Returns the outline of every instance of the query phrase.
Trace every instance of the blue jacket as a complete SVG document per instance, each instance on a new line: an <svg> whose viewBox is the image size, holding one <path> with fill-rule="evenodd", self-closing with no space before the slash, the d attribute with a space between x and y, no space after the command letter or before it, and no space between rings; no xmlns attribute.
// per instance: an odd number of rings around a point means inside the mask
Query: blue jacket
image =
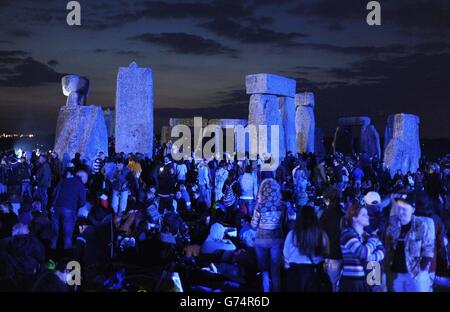
<svg viewBox="0 0 450 312"><path fill-rule="evenodd" d="M84 185L78 177L73 177L61 180L55 189L54 194L55 198L54 205L55 208L65 208L75 210L75 211L79 208L84 206L86 202L86 191Z"/></svg>

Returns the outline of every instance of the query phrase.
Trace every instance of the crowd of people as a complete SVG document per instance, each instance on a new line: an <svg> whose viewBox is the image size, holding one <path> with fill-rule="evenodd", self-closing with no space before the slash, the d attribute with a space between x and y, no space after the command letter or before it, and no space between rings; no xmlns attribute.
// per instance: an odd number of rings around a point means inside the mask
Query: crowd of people
<svg viewBox="0 0 450 312"><path fill-rule="evenodd" d="M358 154L346 156L335 153L318 160L314 154L287 154L275 171L260 170L269 157L252 160L226 156L224 160L187 158L175 162L170 155L171 146L155 144L154 157L149 158L142 154L110 153L109 158L101 151L91 164L78 153L71 161L62 162L57 152L41 153L29 150L24 153L5 152L0 157L0 289L27 291L74 291L123 289L127 287L126 276L133 269L148 273L154 268L162 268L162 273L179 273L185 291L268 291L323 292L416 291L427 292L450 287L450 251L448 242L450 225L450 160L448 156L433 162L422 159L417 172L404 174L399 171L393 177L380 159ZM82 267L82 283L78 288L68 285L66 263L77 260ZM151 290L162 290L161 282Z"/></svg>

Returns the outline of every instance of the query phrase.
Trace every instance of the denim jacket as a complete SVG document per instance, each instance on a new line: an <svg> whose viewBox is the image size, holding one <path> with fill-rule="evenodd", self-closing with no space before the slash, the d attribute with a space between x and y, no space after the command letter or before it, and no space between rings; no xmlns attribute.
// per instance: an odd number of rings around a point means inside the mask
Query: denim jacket
<svg viewBox="0 0 450 312"><path fill-rule="evenodd" d="M434 223L429 218L412 216L412 223L410 231L407 234L405 238L405 259L408 272L415 278L421 271L420 267L421 261L423 257L433 258L434 255L435 235ZM401 224L398 216L391 216L389 224L386 234L386 248L388 251L386 260L389 268L391 265L397 244L401 231Z"/></svg>

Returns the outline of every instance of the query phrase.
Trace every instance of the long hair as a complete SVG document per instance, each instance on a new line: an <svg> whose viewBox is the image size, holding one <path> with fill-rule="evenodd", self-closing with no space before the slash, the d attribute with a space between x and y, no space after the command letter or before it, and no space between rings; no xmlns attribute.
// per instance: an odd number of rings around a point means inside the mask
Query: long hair
<svg viewBox="0 0 450 312"><path fill-rule="evenodd" d="M319 224L319 221L316 215L314 208L309 206L302 207L298 216L297 215L295 226L293 230L294 236L294 241L297 247L298 247L302 254L313 256L323 256L326 252L324 244L324 234Z"/></svg>
<svg viewBox="0 0 450 312"><path fill-rule="evenodd" d="M353 224L353 217L357 217L362 209L367 207L365 207L361 205L355 200L353 200L347 207L347 213L346 213L344 226L352 226Z"/></svg>

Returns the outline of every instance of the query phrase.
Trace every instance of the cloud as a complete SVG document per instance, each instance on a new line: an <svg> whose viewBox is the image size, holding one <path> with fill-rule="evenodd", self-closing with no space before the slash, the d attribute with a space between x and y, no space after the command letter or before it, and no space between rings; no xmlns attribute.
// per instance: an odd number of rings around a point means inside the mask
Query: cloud
<svg viewBox="0 0 450 312"><path fill-rule="evenodd" d="M448 31L450 24L450 2L446 0L438 0L434 1L422 0L398 0L394 1L381 1L382 25L390 25L394 24L403 28L413 28L421 31L438 30L442 32ZM296 5L294 9L286 11L291 14L299 15L325 23L347 20L359 20L364 24L368 12L366 8L368 1L354 0L339 1L331 0L317 0L315 1L306 1Z"/></svg>
<svg viewBox="0 0 450 312"><path fill-rule="evenodd" d="M0 51L0 64L7 64L1 68L0 73L0 86L13 87L28 87L39 86L48 83L55 83L60 82L60 80L65 74L56 72L46 64L40 62L30 57L23 58L30 53L18 50L16 51Z"/></svg>
<svg viewBox="0 0 450 312"><path fill-rule="evenodd" d="M120 51L116 51L117 56L118 55L131 56L141 56L141 53L139 51L127 50L118 50Z"/></svg>
<svg viewBox="0 0 450 312"><path fill-rule="evenodd" d="M17 29L10 32L10 33L13 37L22 38L29 38L33 36L34 34L33 32L25 30Z"/></svg>
<svg viewBox="0 0 450 312"><path fill-rule="evenodd" d="M109 51L106 49L97 49L93 51L95 52L93 53L105 53Z"/></svg>
<svg viewBox="0 0 450 312"><path fill-rule="evenodd" d="M216 41L187 33L163 33L157 34L149 33L145 33L140 35L128 38L130 40L140 41L153 44L167 48L168 52L180 54L205 55L211 56L224 54L234 58L237 57L237 50L226 47Z"/></svg>
<svg viewBox="0 0 450 312"><path fill-rule="evenodd" d="M59 62L56 60L52 59L53 60L50 60L46 63L50 66L53 67L59 65Z"/></svg>
<svg viewBox="0 0 450 312"><path fill-rule="evenodd" d="M227 18L219 18L203 23L196 24L197 26L203 28L220 36L238 41L242 43L253 44L270 44L283 47L290 47L299 46L299 43L293 40L299 38L307 37L307 35L302 33L294 32L285 33L276 31L266 28L260 26L256 23L250 23L250 25L243 25L240 23Z"/></svg>

